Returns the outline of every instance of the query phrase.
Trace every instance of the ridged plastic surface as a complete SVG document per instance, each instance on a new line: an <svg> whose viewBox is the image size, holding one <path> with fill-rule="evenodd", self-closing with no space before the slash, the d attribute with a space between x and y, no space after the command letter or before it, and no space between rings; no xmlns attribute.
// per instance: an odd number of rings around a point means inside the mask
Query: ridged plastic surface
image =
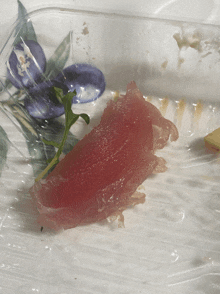
<svg viewBox="0 0 220 294"><path fill-rule="evenodd" d="M108 99L116 95L115 91L124 92L127 83L134 79L148 100L157 106L165 117L174 122L178 128L180 135L179 141L170 144L157 154L163 156L167 160L168 171L149 177L138 189L146 194L146 202L124 212L126 228L118 228L117 222L104 222L56 233L44 228L42 232L36 221L37 212L26 190L33 184L34 178L24 134L13 116L9 119L6 115L11 115L11 109L2 111L0 121L10 141L7 158L0 180L0 293L8 294L21 293L59 294L116 293L124 294L137 293L197 294L206 293L215 294L220 292L220 234L219 230L220 216L220 198L219 187L220 163L218 155L208 154L204 146L203 137L219 126L220 108L217 79L219 74L218 35L218 27L166 22L110 15L54 10L42 10L31 16L41 43L48 57L69 30L74 29L69 63L82 61L93 62L103 71L107 80L107 89L102 98L91 104L75 106L75 111L85 112L90 114L92 124L85 128L80 120L72 129L73 134L80 139L97 124ZM11 48L10 39L2 53L0 62L3 66ZM183 47L178 46L178 36L183 40L188 40ZM1 93L1 99L9 97L10 90ZM51 33L56 22L57 34L53 37ZM192 48L192 35L198 47ZM4 86L4 67L1 71L1 77Z"/></svg>

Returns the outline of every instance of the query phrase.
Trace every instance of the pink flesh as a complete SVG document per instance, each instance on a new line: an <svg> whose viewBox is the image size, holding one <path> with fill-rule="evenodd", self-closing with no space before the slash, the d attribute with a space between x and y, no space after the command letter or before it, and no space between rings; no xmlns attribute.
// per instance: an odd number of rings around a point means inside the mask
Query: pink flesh
<svg viewBox="0 0 220 294"><path fill-rule="evenodd" d="M171 135L171 140L176 140L178 137L178 132L173 123L162 117L158 109L144 99L141 93L133 81L127 87L127 93L116 101L110 101L102 116L100 124L96 127L77 144L60 162L47 178L35 184L31 191L33 197L40 213L39 222L42 226L47 226L57 230L71 228L80 224L84 224L99 221L108 217L114 214L119 214L130 205L134 205L138 203L143 203L144 199L132 196L138 187L148 176L154 172L161 172L166 170L164 159L159 158L154 155L155 150L159 148L163 148Z"/></svg>

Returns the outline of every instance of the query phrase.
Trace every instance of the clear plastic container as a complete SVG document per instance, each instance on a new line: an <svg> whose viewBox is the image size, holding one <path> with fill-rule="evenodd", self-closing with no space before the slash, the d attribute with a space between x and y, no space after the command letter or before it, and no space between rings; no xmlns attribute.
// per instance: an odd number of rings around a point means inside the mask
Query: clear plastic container
<svg viewBox="0 0 220 294"><path fill-rule="evenodd" d="M93 103L75 105L75 111L85 112L90 115L92 123L86 128L81 120L71 129L72 133L69 139L69 148L90 131L92 127L98 123L106 102L117 94L125 92L127 83L134 80L147 99L157 106L165 117L173 121L179 129L180 137L178 141L169 145L157 154L167 159L168 172L147 179L140 188L146 195L146 203L125 211L125 228L118 230L116 222L89 225L68 230L57 234L48 230L41 231L36 221L37 213L32 206L27 190L33 183L36 174L53 151L41 143L41 136L59 136L62 130L63 116L50 125L50 122L38 123L30 118L20 107L19 96L14 97L16 89L6 83L6 63L11 52L16 30L22 23L22 19L16 22L7 41L1 50L0 67L1 91L0 95L1 119L1 150L0 209L0 290L4 293L110 293L214 293L218 293L220 286L220 252L219 248L220 236L219 230L220 214L219 174L220 170L218 155L206 153L202 137L219 126L220 109L219 98L219 85L220 63L219 55L220 33L218 26L206 25L123 15L67 9L58 7L40 9L29 14L28 18L33 24L38 41L44 50L48 61L56 49L69 34L69 45L61 47L68 52L65 67L74 63L89 63L95 65L104 73L106 80L106 90L102 97Z"/></svg>

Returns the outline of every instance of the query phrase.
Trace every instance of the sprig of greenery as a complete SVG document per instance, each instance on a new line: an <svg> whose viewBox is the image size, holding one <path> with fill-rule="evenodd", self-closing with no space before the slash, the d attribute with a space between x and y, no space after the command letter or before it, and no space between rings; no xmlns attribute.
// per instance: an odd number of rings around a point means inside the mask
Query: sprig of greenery
<svg viewBox="0 0 220 294"><path fill-rule="evenodd" d="M88 115L84 113L78 114L73 113L72 109L71 108L72 102L72 98L77 94L75 90L73 92L69 92L65 95L63 95L63 90L59 88L55 87L52 89L55 91L57 99L64 105L65 115L65 128L62 140L60 144L55 143L57 142L52 141L48 141L44 139L42 139L45 144L52 145L56 147L58 149L54 157L50 162L46 168L41 172L35 180L35 182L36 182L43 178L48 172L51 168L59 162L59 158L61 154L70 129L73 124L77 121L79 117L83 118L88 125L90 121L90 119Z"/></svg>

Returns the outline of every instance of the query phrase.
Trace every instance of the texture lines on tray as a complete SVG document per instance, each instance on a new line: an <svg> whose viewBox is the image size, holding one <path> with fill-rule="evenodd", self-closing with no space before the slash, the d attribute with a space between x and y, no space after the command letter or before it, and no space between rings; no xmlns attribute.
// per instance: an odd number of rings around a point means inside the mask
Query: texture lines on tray
<svg viewBox="0 0 220 294"><path fill-rule="evenodd" d="M167 161L169 169L166 173L151 177L138 188L146 194L146 203L125 212L125 229L116 229L117 225L113 223L103 223L78 228L59 235L54 235L47 231L41 233L36 221L36 214L31 206L31 201L23 192L32 175L28 176L25 171L20 174L21 183L17 182L14 188L19 190L15 195L6 176L11 174L11 166L6 166L2 177L4 190L0 215L1 219L0 238L0 244L2 251L0 266L1 286L4 293L12 293L17 289L26 293L32 289L38 289L40 293L52 293L57 289L69 294L74 288L81 293L128 293L135 290L163 293L182 293L182 284L195 293L199 293L205 284L209 285L207 289L214 289L220 285L216 278L219 271L220 253L218 246L220 238L218 227L220 221L219 192L219 176L220 166L216 155L206 153L203 143L203 137L218 126L219 105L206 104L201 101L193 103L182 100L175 101L165 98L145 97L158 107L165 116L175 122L181 132L179 141L159 152ZM10 287L6 285L5 280L10 281Z"/></svg>

